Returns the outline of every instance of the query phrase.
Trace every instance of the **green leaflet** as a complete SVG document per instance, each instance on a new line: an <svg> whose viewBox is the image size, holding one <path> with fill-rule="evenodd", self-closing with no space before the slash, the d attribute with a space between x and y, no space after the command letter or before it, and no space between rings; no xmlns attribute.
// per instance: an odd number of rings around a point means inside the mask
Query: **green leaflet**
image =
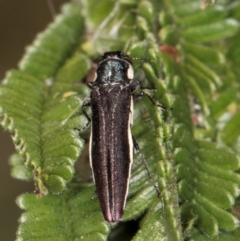
<svg viewBox="0 0 240 241"><path fill-rule="evenodd" d="M169 4L169 9L174 9L176 14L176 16L183 18L187 17L185 16L190 16L195 14L198 13L199 13L200 5L201 4L197 1L181 1L174 0L173 3Z"/></svg>
<svg viewBox="0 0 240 241"><path fill-rule="evenodd" d="M240 30L238 30L237 34L230 39L229 41L229 45L230 45L228 50L227 55L228 58L230 63L231 63L231 67L234 74L234 75L238 76L240 72L238 66L240 62L240 55L239 57L240 50L238 46L238 41L240 34ZM238 19L239 21L239 18Z"/></svg>
<svg viewBox="0 0 240 241"><path fill-rule="evenodd" d="M188 55L185 55L186 67L186 72L190 73L196 80L197 81L199 81L198 84L203 91L207 91L210 93L211 93L215 90L215 86L219 86L221 85L221 81L219 77L207 66L204 63L204 62L199 61L195 56L186 54ZM201 79L202 81L201 83L198 79ZM190 72L192 71L193 73Z"/></svg>
<svg viewBox="0 0 240 241"><path fill-rule="evenodd" d="M190 28L184 31L183 32L183 38L191 42L203 42L219 40L219 39L233 36L236 32L239 26L238 22L232 19L227 19L229 20L218 21L220 22L210 24L196 28Z"/></svg>
<svg viewBox="0 0 240 241"><path fill-rule="evenodd" d="M238 93L236 88L234 87L230 87L230 88L225 90L225 92L220 95L215 101L211 103L210 107L212 115L216 118L222 116L220 115L224 114L225 110L231 103L237 99L237 93ZM235 133L231 133L232 136ZM236 134L238 133L236 132L235 132Z"/></svg>
<svg viewBox="0 0 240 241"><path fill-rule="evenodd" d="M218 237L214 238L207 237L204 235L199 234L196 230L193 231L191 236L192 240L201 241L216 241L214 240L219 241L234 241L238 240L240 232L239 228L237 229L236 230L236 231L229 233L224 233L226 232L221 233Z"/></svg>
<svg viewBox="0 0 240 241"><path fill-rule="evenodd" d="M141 223L141 232L138 233L133 239L133 241L143 241L148 239L151 240L163 240L166 235L164 227L164 220L160 217L163 216L162 209L162 205L157 200L148 211L147 215L144 218ZM167 236L169 237L173 236L171 234ZM173 232L175 233L174 229ZM158 220L157 222L155 221Z"/></svg>
<svg viewBox="0 0 240 241"><path fill-rule="evenodd" d="M188 14L184 17L183 15L180 19L179 17L179 23L184 27L200 26L202 25L209 24L209 22L216 22L226 17L227 12L226 12L222 6L218 6L214 7L210 7L208 8L204 11L198 11L194 14Z"/></svg>
<svg viewBox="0 0 240 241"><path fill-rule="evenodd" d="M238 126L240 119L240 113L239 111L234 115L233 115L229 121L228 121L224 127L221 132L221 136L223 140L226 144L230 144L234 142L239 136L239 130Z"/></svg>
<svg viewBox="0 0 240 241"><path fill-rule="evenodd" d="M185 53L189 53L193 54L190 56L193 56L199 60L203 63L205 63L202 68L206 68L207 67L206 64L211 65L217 65L224 64L225 62L225 58L222 52L217 49L214 49L210 47L202 45L194 44L193 44L189 42L183 42L181 45L181 47ZM220 83L220 79L218 75L217 77L215 72L212 72L213 75L216 76L216 83Z"/></svg>
<svg viewBox="0 0 240 241"><path fill-rule="evenodd" d="M14 154L10 157L9 162L9 163L11 166L12 167L11 172L12 177L23 180L27 180L28 181L33 179L33 174L31 169L26 167L24 164L24 158L21 156L17 154Z"/></svg>

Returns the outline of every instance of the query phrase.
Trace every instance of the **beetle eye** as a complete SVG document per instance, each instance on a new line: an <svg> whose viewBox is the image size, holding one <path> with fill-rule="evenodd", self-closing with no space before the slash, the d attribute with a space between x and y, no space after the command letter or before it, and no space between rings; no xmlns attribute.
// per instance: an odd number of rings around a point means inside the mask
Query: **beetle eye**
<svg viewBox="0 0 240 241"><path fill-rule="evenodd" d="M95 82L98 76L96 71L95 73L93 82Z"/></svg>
<svg viewBox="0 0 240 241"><path fill-rule="evenodd" d="M131 65L130 64L127 70L127 75L128 79L133 79L134 75L134 73L133 69Z"/></svg>

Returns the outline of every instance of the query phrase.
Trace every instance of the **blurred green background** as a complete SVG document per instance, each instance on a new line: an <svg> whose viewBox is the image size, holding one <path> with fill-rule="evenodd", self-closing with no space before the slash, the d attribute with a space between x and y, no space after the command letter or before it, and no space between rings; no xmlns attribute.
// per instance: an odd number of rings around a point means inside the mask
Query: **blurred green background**
<svg viewBox="0 0 240 241"><path fill-rule="evenodd" d="M25 47L31 44L37 33L45 29L48 23L52 21L53 19L49 4L54 6L55 11L59 12L61 5L65 2L69 2L69 0L1 0L0 3L0 79L3 79L7 70L18 67L16 66L24 53ZM14 147L9 133L5 131L0 126L0 241L11 241L15 240L19 217L21 212L15 202L17 196L22 193L27 192L32 192L34 189L33 183L29 183L13 179L10 174L10 167L8 163L9 156L14 152Z"/></svg>

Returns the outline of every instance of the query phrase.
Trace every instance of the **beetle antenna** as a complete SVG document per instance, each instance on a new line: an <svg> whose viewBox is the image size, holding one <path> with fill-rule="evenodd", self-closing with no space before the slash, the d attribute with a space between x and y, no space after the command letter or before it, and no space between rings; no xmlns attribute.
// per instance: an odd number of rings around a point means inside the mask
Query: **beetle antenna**
<svg viewBox="0 0 240 241"><path fill-rule="evenodd" d="M154 60L147 58L131 57L129 57L133 60L140 60L144 62L156 62L156 60Z"/></svg>

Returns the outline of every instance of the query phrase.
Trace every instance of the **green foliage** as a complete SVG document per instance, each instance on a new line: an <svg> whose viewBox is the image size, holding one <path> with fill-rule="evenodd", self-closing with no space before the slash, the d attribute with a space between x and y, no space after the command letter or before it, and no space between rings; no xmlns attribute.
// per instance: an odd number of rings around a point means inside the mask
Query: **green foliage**
<svg viewBox="0 0 240 241"><path fill-rule="evenodd" d="M87 77L91 60L108 50L123 50L134 58L135 77L143 81L143 85L157 90L148 92L164 106L173 107L173 111L166 111L154 105L146 98L136 103L133 131L148 162L150 173L158 184L161 195L157 196L144 167L136 154L131 177L128 200L124 214L123 221L138 219L140 228L131 240L163 240L174 241L187 239L199 241L204 240L238 240L240 236L237 217L234 216L234 209L238 209L240 181L239 170L239 128L240 116L237 108L239 104L239 85L238 81L240 60L239 54L239 14L240 4L236 1L230 4L223 0L217 5L210 5L204 10L200 9L201 2L197 0L186 1L149 1L145 0L101 1L78 1L74 4L64 5L62 12L43 34L38 35L32 46L28 48L17 70L10 70L0 88L0 105L1 125L12 133L14 143L19 154L11 156L12 176L19 179L35 181L37 195L24 193L17 199L17 203L24 212L21 217L16 240L106 240L114 225L106 223L103 219L97 198L91 198L95 190L92 184L84 184L80 174L74 174L74 165L84 145L85 134L78 131L86 126L86 120L81 111L81 104L89 93L85 85L78 81ZM201 106L201 113L195 113L194 105L195 101ZM85 36L86 30L91 36Z"/></svg>
<svg viewBox="0 0 240 241"><path fill-rule="evenodd" d="M31 194L25 194L20 196L17 200L18 206L27 211L21 216L21 224L17 233L19 240L95 240L104 240L109 231L109 227L103 220L100 212L98 203L91 201L91 196L94 191L93 187L88 188L80 185L70 185L67 190L60 196L49 195L39 198ZM90 200L87 203L86 200Z"/></svg>
<svg viewBox="0 0 240 241"><path fill-rule="evenodd" d="M74 172L73 165L76 160L83 145L83 141L77 137L78 133L72 128L79 127L79 117L75 115L80 108L82 102L77 96L74 85L77 79L81 78L85 75L89 65L86 57L80 54L73 56L71 60L67 60L65 65L60 69L59 68L63 62L71 52L74 44L75 46L79 38L83 33L83 25L79 11L72 6L66 6L63 13L65 16L57 18L55 23L48 28L44 34L39 35L32 46L28 48L27 52L20 64L19 70L13 70L8 73L6 78L3 82L1 90L2 124L6 128L13 133L13 140L19 153L24 156L26 166L33 169L34 176L34 180L40 193L47 194L48 192L57 193L61 192L65 187L67 182L72 178ZM67 72L70 68L72 72L70 77ZM53 75L58 71L53 81Z"/></svg>

